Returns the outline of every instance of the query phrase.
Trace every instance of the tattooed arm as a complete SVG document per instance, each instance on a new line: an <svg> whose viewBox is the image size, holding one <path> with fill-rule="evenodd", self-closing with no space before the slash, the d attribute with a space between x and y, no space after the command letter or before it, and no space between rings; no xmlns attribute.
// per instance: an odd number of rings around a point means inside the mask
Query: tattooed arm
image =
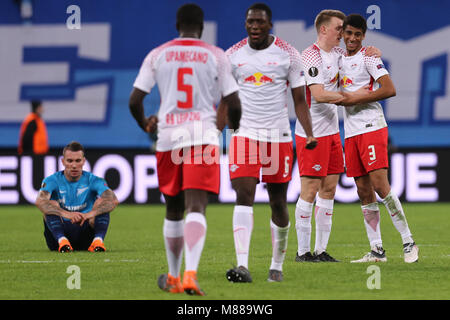
<svg viewBox="0 0 450 320"><path fill-rule="evenodd" d="M70 212L63 209L59 206L58 202L54 200L50 200L51 195L48 191L40 190L35 203L36 205L44 215L56 215L65 218L70 219L72 223L78 223L82 221L82 213L78 212Z"/></svg>
<svg viewBox="0 0 450 320"><path fill-rule="evenodd" d="M86 220L94 217L101 214L110 212L114 210L117 206L119 202L116 196L112 190L109 189L104 191L100 197L95 202L91 211L83 215L83 220ZM83 221L82 225L85 222Z"/></svg>

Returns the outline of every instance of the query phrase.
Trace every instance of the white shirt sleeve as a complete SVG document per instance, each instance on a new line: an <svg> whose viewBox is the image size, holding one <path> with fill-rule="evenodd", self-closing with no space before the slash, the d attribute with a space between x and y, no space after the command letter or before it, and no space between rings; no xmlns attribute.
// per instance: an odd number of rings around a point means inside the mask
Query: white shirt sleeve
<svg viewBox="0 0 450 320"><path fill-rule="evenodd" d="M154 51L151 51L146 57L143 62L140 69L137 77L133 85L134 87L143 91L149 93L155 84L155 78L153 65L154 61Z"/></svg>
<svg viewBox="0 0 450 320"><path fill-rule="evenodd" d="M304 86L305 84L305 78L301 60L301 57L299 53L296 49L292 47L290 52L290 59L291 61L288 76L288 80L292 89L297 87Z"/></svg>
<svg viewBox="0 0 450 320"><path fill-rule="evenodd" d="M324 84L323 71L323 65L321 56L318 50L314 49L315 48L311 48L304 51L301 56L301 61L303 65L305 79L307 85L318 84Z"/></svg>
<svg viewBox="0 0 450 320"><path fill-rule="evenodd" d="M375 81L379 78L384 75L389 74L380 58L365 56L364 57L364 61L366 68L369 73L374 79Z"/></svg>

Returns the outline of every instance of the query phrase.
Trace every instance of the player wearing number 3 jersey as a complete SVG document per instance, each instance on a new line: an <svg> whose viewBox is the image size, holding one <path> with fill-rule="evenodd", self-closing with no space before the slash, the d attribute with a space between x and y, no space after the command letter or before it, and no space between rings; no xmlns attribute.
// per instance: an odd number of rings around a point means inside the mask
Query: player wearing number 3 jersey
<svg viewBox="0 0 450 320"><path fill-rule="evenodd" d="M362 43L367 27L365 19L359 15L353 14L346 17L343 26L343 36L347 51L347 55L341 58L339 72L341 89L346 98L341 103L346 106L344 116L345 140L345 157L348 177L354 177L360 199L366 230L372 250L361 259L351 262L371 262L387 260L382 244L380 228L380 213L376 199L375 192L380 196L390 215L393 223L400 234L403 242L404 260L408 263L418 261L418 248L415 244L408 226L404 211L398 198L391 189L387 176L388 160L387 146L388 142L388 131L382 108L377 101L391 97L395 95L395 88L381 59L363 55L366 48L362 47Z"/></svg>
<svg viewBox="0 0 450 320"><path fill-rule="evenodd" d="M204 295L197 282L197 270L206 235L206 223L205 212L208 199L208 192L219 193L219 142L215 106L223 98L229 104L228 115L230 129L238 129L241 111L237 85L232 75L229 63L223 50L200 40L203 29L203 10L195 4L187 4L180 7L177 12L177 27L179 37L160 46L150 52L144 60L134 84L134 88L130 98L130 110L143 131L152 132L158 129L156 151L159 188L165 197L166 205L166 217L163 228L169 272L160 276L157 283L161 289L174 293L185 292L189 294ZM157 83L161 98L161 105L157 117L153 116L146 118L143 109L143 99ZM185 252L185 270L182 284L180 278L183 245ZM182 221L186 210L186 219Z"/></svg>

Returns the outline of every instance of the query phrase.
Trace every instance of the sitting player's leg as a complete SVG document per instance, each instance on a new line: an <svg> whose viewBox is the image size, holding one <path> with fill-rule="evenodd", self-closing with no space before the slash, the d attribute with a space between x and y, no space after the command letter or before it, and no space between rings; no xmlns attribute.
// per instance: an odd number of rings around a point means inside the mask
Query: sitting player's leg
<svg viewBox="0 0 450 320"><path fill-rule="evenodd" d="M289 228L290 227L289 218L289 214L287 206L287 200L286 198L287 194L288 182L283 183L268 183L267 186L269 197L272 214L270 224L272 237L272 257L268 281L274 281L279 282L283 280L282 267L285 257L287 249Z"/></svg>
<svg viewBox="0 0 450 320"><path fill-rule="evenodd" d="M88 249L89 251L94 252L103 252L107 250L104 244L104 240L109 226L110 220L110 213L104 213L99 215L92 219L89 223L90 228L92 228L94 232L94 237L91 244Z"/></svg>
<svg viewBox="0 0 450 320"><path fill-rule="evenodd" d="M61 217L54 215L44 215L44 224L45 228L44 235L46 239L47 245L50 250L57 250L60 252L69 252L74 251L65 233L63 220Z"/></svg>

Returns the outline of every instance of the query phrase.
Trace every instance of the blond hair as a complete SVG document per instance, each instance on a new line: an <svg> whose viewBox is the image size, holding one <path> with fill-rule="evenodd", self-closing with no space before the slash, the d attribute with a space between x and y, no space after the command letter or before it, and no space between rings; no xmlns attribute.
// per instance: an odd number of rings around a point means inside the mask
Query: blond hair
<svg viewBox="0 0 450 320"><path fill-rule="evenodd" d="M339 19L343 20L347 17L346 16L343 12L338 10L326 9L327 10L322 10L316 17L315 21L315 25L317 32L319 31L320 27L324 24L328 23L331 19L333 17L339 18Z"/></svg>

